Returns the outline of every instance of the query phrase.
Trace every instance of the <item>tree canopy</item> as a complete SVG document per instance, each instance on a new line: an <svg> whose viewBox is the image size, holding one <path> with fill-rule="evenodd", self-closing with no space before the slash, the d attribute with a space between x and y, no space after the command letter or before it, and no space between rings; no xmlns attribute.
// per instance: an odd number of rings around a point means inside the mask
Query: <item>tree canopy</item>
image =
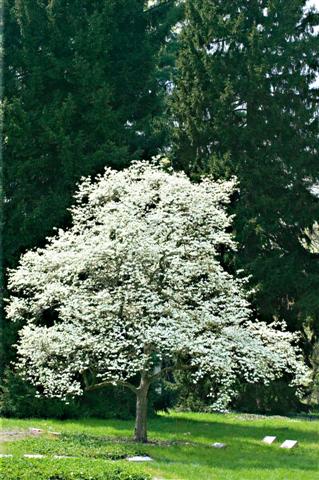
<svg viewBox="0 0 319 480"><path fill-rule="evenodd" d="M151 382L168 372L186 368L192 368L194 383L206 376L214 380L216 391L211 392L216 409L225 407L234 393L236 380L241 377L250 382L273 379L287 371L297 376L303 372L301 357L294 345L296 339L294 335L273 325L252 321L243 279L235 278L224 270L220 262L220 249L231 249L235 246L229 231L231 219L225 210L234 188L234 180L216 183L207 177L195 185L183 174L171 174L142 161L119 173L109 168L93 182L88 178L83 180L76 195L76 203L72 210L72 228L60 231L49 240L46 247L31 251L22 256L18 267L10 273L9 285L12 294L7 311L10 319L24 322L18 345L19 365L26 377L46 395L64 398L109 384L126 386L135 392L137 397L136 440L146 441L146 411L147 393Z"/></svg>

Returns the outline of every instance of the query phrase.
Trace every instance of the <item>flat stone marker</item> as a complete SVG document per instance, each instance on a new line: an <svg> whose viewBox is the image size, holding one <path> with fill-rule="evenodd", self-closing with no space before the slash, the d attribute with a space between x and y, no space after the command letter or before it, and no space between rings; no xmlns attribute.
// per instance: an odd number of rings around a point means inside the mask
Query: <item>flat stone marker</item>
<svg viewBox="0 0 319 480"><path fill-rule="evenodd" d="M271 444L275 442L277 437L275 436L266 436L263 438L263 442L267 444Z"/></svg>
<svg viewBox="0 0 319 480"><path fill-rule="evenodd" d="M0 458L11 458L14 456L11 454L0 454Z"/></svg>
<svg viewBox="0 0 319 480"><path fill-rule="evenodd" d="M224 443L216 442L210 445L214 448L215 448L222 449L220 448L225 448L228 446Z"/></svg>
<svg viewBox="0 0 319 480"><path fill-rule="evenodd" d="M45 455L39 454L24 454L23 456L26 458L45 458Z"/></svg>
<svg viewBox="0 0 319 480"><path fill-rule="evenodd" d="M280 447L282 448L289 449L296 447L298 444L298 442L294 440L285 440L281 445Z"/></svg>
<svg viewBox="0 0 319 480"><path fill-rule="evenodd" d="M133 462L144 462L153 461L153 459L151 457L147 456L133 456L131 457L127 457L127 460Z"/></svg>
<svg viewBox="0 0 319 480"><path fill-rule="evenodd" d="M48 434L55 436L60 436L61 434L61 432L58 432L48 431Z"/></svg>

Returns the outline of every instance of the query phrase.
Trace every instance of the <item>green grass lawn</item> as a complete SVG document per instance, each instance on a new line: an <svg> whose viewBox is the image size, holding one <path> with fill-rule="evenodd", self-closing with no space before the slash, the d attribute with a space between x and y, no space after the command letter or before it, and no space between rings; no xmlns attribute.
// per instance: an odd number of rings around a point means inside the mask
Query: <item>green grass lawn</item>
<svg viewBox="0 0 319 480"><path fill-rule="evenodd" d="M10 462L26 453L41 453L48 456L47 460L41 459L31 460L38 463L52 461L53 455L69 455L79 456L78 462L114 462L119 465L129 463L123 458L127 454L147 453L155 461L136 467L156 478L188 480L319 480L319 420L315 421L277 417L255 417L247 415L227 414L170 413L149 420L149 440L155 443L139 446L131 442L133 421L87 419L74 421L2 419L2 430L26 429L33 427L62 432L62 437L52 438L46 435L35 438L28 438L3 444L3 453L13 453L15 458L4 460ZM299 445L295 450L284 450L279 448L280 443L286 439L298 440ZM278 440L274 445L263 444L261 440L266 435L276 435ZM209 445L214 442L224 442L228 446L224 449L214 449ZM77 460L68 459L64 461L76 464Z"/></svg>

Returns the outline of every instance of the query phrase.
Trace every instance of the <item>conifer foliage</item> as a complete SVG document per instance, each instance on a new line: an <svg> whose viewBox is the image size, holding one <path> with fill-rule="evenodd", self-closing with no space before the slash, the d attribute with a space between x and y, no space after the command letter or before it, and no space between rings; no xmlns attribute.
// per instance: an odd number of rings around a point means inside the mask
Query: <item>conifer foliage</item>
<svg viewBox="0 0 319 480"><path fill-rule="evenodd" d="M132 158L146 158L155 153L158 143L153 127L160 109L157 96L154 73L154 60L158 46L150 41L147 16L144 11L144 2L140 0L72 0L5 0L4 117L4 158L5 218L4 255L6 264L14 264L20 252L29 247L39 245L54 226L62 225L67 219L67 212L76 183L81 175L96 174L107 165L121 168L129 163Z"/></svg>
<svg viewBox="0 0 319 480"><path fill-rule="evenodd" d="M76 183L82 175L95 174L102 171L107 164L120 170L136 157L150 158L164 142L165 133L161 126L164 89L156 71L158 54L166 35L175 19L173 3L161 4L157 8L147 9L147 2L140 0L68 0L4 0L4 130L3 158L4 162L3 257L4 266L14 266L25 249L44 244L46 236L52 232L52 228L68 224L70 217L68 210ZM13 346L16 341L15 329L4 320L1 326L2 346L0 354L3 375L15 354ZM12 401L6 404L14 404L14 388L12 388ZM13 413L22 409L13 407ZM13 377L9 371L7 381ZM18 378L11 386L20 383Z"/></svg>
<svg viewBox="0 0 319 480"><path fill-rule="evenodd" d="M218 0L186 0L186 20L181 35L181 44L173 103L173 110L177 127L175 138L175 164L194 175L207 171L218 177L227 177L231 174L237 175L240 185L240 193L234 206L236 231L239 248L235 264L251 273L257 288L256 303L263 318L285 318L292 328L299 328L306 319L312 318L318 334L319 302L319 267L317 255L310 252L301 241L306 228L311 228L319 217L319 200L312 192L312 186L319 181L318 156L318 88L313 87L318 71L319 37L314 28L318 23L318 14L313 10L306 10L306 0L236 0L229 2Z"/></svg>

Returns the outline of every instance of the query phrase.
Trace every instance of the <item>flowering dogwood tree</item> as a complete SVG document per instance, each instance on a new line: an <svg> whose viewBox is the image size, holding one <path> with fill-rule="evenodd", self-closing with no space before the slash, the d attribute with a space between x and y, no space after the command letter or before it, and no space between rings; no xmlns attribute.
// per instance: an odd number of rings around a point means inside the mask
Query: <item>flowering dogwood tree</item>
<svg viewBox="0 0 319 480"><path fill-rule="evenodd" d="M239 375L250 382L273 379L285 372L303 373L301 357L296 349L294 335L282 329L251 320L243 280L237 279L225 271L219 260L220 249L236 248L228 230L232 221L225 210L234 186L234 181L216 183L207 178L195 185L182 173L170 174L151 164L140 162L121 172L108 169L93 182L83 178L72 211L73 224L69 230L59 230L56 236L48 240L47 247L24 253L17 269L10 272L9 284L12 292L7 311L11 320L24 320L17 347L19 359L18 364L27 377L45 395L65 398L110 384L125 386L135 392L137 399L135 437L137 441L146 441L147 397L150 384L169 371L190 368L195 382L208 375L218 387L218 396L214 399L216 408L221 408L229 402Z"/></svg>

